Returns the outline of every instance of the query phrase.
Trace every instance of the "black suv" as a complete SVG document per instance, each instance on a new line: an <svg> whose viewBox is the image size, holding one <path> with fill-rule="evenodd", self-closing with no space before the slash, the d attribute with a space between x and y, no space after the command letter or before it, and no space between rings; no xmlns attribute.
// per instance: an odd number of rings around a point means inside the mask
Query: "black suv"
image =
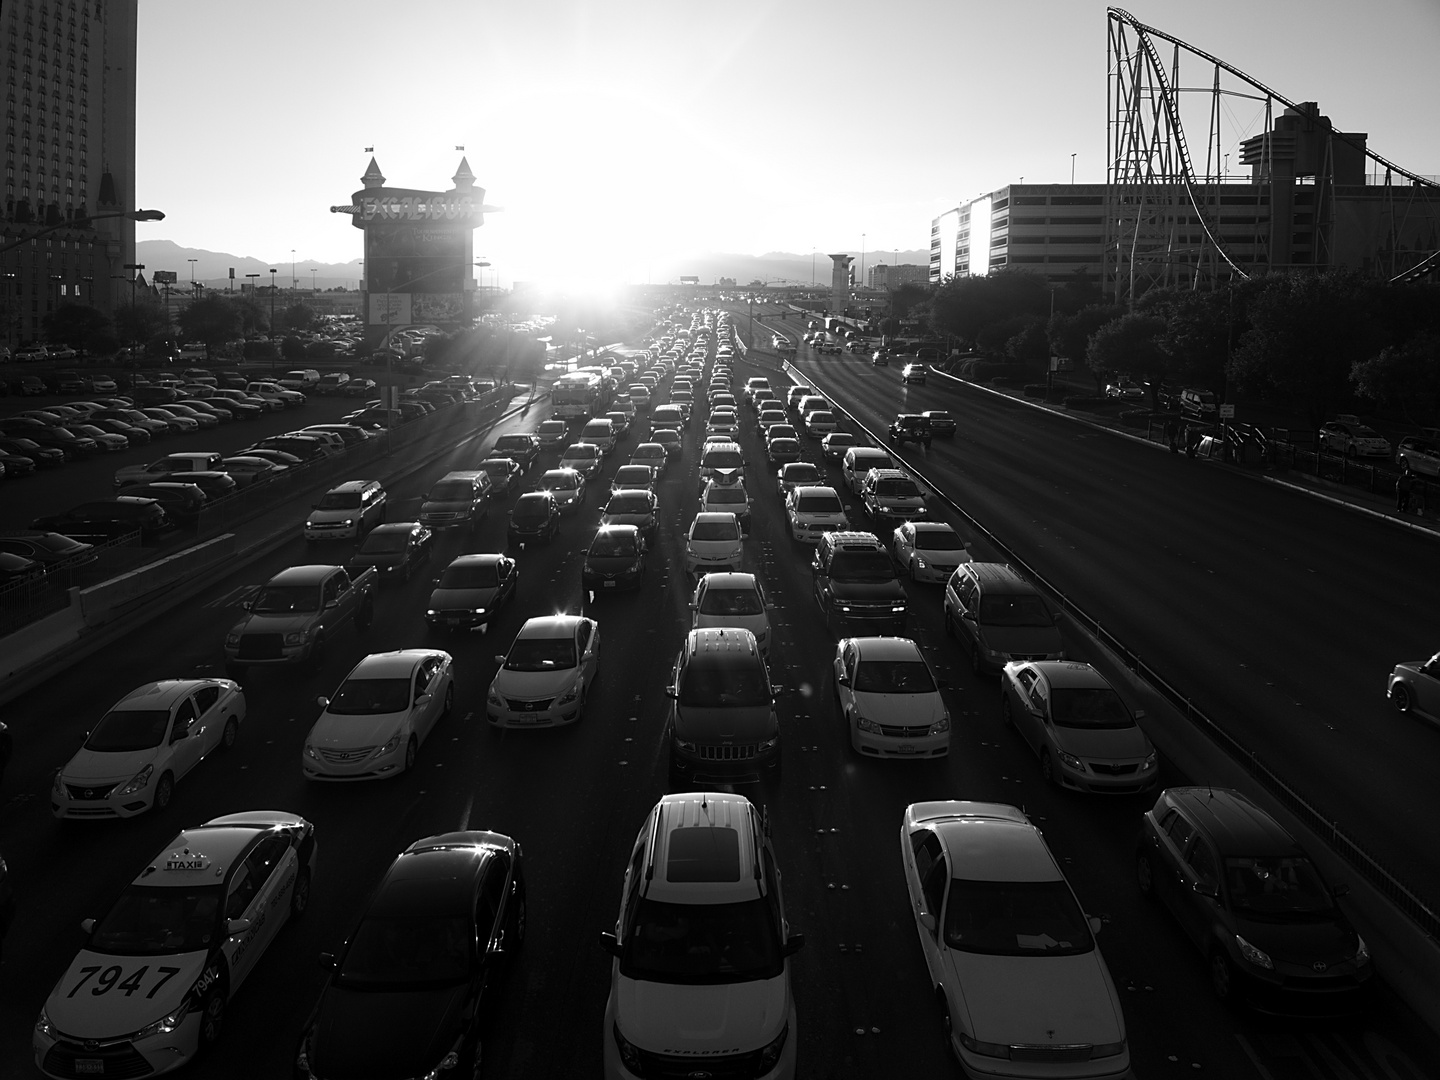
<svg viewBox="0 0 1440 1080"><path fill-rule="evenodd" d="M814 597L825 615L827 627L846 629L848 623L857 637L903 633L907 613L907 597L888 550L873 533L852 531L837 531L821 535L812 565Z"/></svg>
<svg viewBox="0 0 1440 1080"><path fill-rule="evenodd" d="M889 439L897 448L908 442L918 443L929 448L933 435L930 419L922 414L900 414L889 424Z"/></svg>
<svg viewBox="0 0 1440 1080"><path fill-rule="evenodd" d="M1135 867L1140 891L1167 906L1208 962L1213 990L1222 1001L1243 1000L1259 1011L1323 1016L1349 1012L1365 1004L1373 966L1368 948L1335 901L1347 892L1344 885L1331 885L1286 829L1237 790L1207 787L1181 787L1164 790L1144 818Z"/></svg>

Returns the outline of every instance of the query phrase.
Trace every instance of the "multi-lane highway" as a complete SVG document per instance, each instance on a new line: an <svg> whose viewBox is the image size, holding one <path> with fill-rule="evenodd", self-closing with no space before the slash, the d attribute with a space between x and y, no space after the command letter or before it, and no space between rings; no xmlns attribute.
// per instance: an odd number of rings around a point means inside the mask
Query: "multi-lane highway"
<svg viewBox="0 0 1440 1080"><path fill-rule="evenodd" d="M552 546L521 552L518 598L485 635L439 636L424 626L428 574L385 588L368 633L345 632L317 674L254 671L245 680L249 714L233 754L205 764L179 788L165 817L59 826L48 812L51 775L111 700L147 679L221 672L221 641L248 591L284 566L311 560L294 522L294 541L5 710L22 746L0 793L0 850L10 863L21 905L0 970L0 1076L29 1076L28 1027L82 940L78 921L98 912L179 827L240 809L282 808L316 822L321 856L307 921L286 929L232 1004L220 1051L194 1075L242 1079L287 1076L297 1036L322 982L316 954L337 946L391 858L416 838L458 828L490 828L517 837L527 856L529 931L520 962L488 1027L487 1076L574 1077L598 1075L611 961L598 942L615 919L624 860L645 812L666 789L664 684L688 620L683 531L695 509L698 419L660 485L662 524L642 591L589 604L580 589L580 555L599 515L594 493ZM769 802L789 918L808 943L794 961L801 1075L815 1077L957 1076L944 1047L900 873L897 825L907 802L966 797L1019 804L1040 824L1086 909L1106 920L1099 941L1123 996L1137 1076L1330 1077L1431 1076L1440 1048L1414 1015L1381 987L1377 1009L1351 1022L1307 1027L1237 1015L1211 1001L1204 963L1170 919L1137 895L1131 864L1142 802L1087 799L1047 789L1029 752L1001 727L995 680L975 678L941 627L938 589L912 586L913 632L943 679L955 727L949 760L927 763L856 761L830 703L829 666L835 647L810 596L809 550L789 540L750 413L742 412L756 514L744 561L778 602L771 674L779 685L786 776ZM874 429L900 408L949 407L961 418L961 436L916 458L943 490L1109 623L1160 621L1174 633L1151 635L1177 669L1209 676L1240 656L1207 708L1303 688L1302 675L1360 667L1350 624L1379 633L1363 597L1432 547L1259 488L1250 501L1212 471L984 397L911 387L851 356L819 362L801 352L814 381ZM300 748L318 707L364 652L434 643L456 656L456 707L421 750L416 771L389 782L329 789L301 779ZM562 610L592 613L602 628L601 674L578 727L496 735L483 722L485 693L501 653L525 617ZM1328 685L1298 698L1366 719L1373 737L1344 754L1347 726L1284 745L1284 752L1330 773L1335 794L1398 798L1360 776L1385 729L1392 755L1434 755L1427 733L1398 723L1380 704ZM475 464L498 434L535 428L544 415L533 409L391 486L392 521L418 508L418 497L446 470ZM1337 629L1314 653L1285 657L1263 627L1290 618ZM433 569L463 551L500 551L505 540L503 503L476 534L441 537ZM1267 621L1253 602L1231 611L1217 585L1243 569L1265 578ZM1363 652L1403 651L1392 626ZM605 470L607 477L640 439L631 433ZM1206 779L1182 776L1166 762L1164 784Z"/></svg>

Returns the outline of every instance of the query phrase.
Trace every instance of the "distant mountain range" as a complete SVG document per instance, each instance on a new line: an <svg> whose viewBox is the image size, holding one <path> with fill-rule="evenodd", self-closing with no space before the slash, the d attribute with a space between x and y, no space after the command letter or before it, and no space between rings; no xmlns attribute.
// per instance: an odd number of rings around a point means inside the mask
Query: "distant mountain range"
<svg viewBox="0 0 1440 1080"><path fill-rule="evenodd" d="M811 284L825 285L829 281L831 262L825 253L812 256L772 251L763 255L708 253L656 265L652 283L679 283L680 276L697 276L702 285L713 285L721 278L733 278L742 287L756 280L773 284ZM271 264L258 259L202 249L185 248L167 240L141 240L136 242L136 260L145 266L147 278L156 270L174 271L181 287L193 279L211 288L226 288L231 267L236 283L245 283L249 274L256 274L255 283L269 285L271 266L278 271L274 278L282 289L292 287L291 263ZM358 262L336 264L309 262L294 263L294 288L357 288L361 268ZM880 263L891 264L896 260L894 251L867 252L863 257L866 270ZM928 265L929 251L899 251L899 264ZM859 281L862 254L856 250L853 265Z"/></svg>

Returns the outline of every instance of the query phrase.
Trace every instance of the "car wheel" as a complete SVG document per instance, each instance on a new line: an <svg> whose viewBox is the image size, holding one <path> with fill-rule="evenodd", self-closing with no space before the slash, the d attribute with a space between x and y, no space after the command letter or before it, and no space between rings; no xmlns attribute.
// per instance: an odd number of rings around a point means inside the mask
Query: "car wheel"
<svg viewBox="0 0 1440 1080"><path fill-rule="evenodd" d="M1007 729L1014 730L1014 723L1011 703L1007 694L1002 697L1002 724Z"/></svg>
<svg viewBox="0 0 1440 1080"><path fill-rule="evenodd" d="M290 918L292 922L301 920L308 909L311 882L309 869L302 866L297 875L290 901Z"/></svg>
<svg viewBox="0 0 1440 1080"><path fill-rule="evenodd" d="M1217 1000L1226 1004L1233 1003L1235 995L1235 974L1233 966L1228 958L1218 946L1211 952L1209 969L1212 992Z"/></svg>
<svg viewBox="0 0 1440 1080"><path fill-rule="evenodd" d="M203 1051L213 1047L218 1041L222 1033L226 1004L224 991L218 981L202 1001L199 1037L199 1049Z"/></svg>
<svg viewBox="0 0 1440 1080"><path fill-rule="evenodd" d="M952 1019L943 991L936 987L936 1000L940 1014L940 1025L946 1041L948 1051L953 1057L955 1054L955 1044Z"/></svg>
<svg viewBox="0 0 1440 1080"><path fill-rule="evenodd" d="M156 813L163 813L169 806L172 800L174 783L172 775L167 772L162 774L157 783L152 801L151 810Z"/></svg>
<svg viewBox="0 0 1440 1080"><path fill-rule="evenodd" d="M1396 710L1403 714L1409 713L1413 707L1414 702L1412 693L1409 687L1403 682L1397 682L1391 690L1390 698Z"/></svg>
<svg viewBox="0 0 1440 1080"><path fill-rule="evenodd" d="M416 738L413 734L407 742L404 762L403 771L407 773L413 770L416 760L418 745Z"/></svg>
<svg viewBox="0 0 1440 1080"><path fill-rule="evenodd" d="M441 712L441 716L449 716L452 710L453 704L453 682L447 686Z"/></svg>
<svg viewBox="0 0 1440 1080"><path fill-rule="evenodd" d="M222 752L227 752L232 749L238 736L238 721L236 717L231 717L226 720L220 740L219 747Z"/></svg>
<svg viewBox="0 0 1440 1080"><path fill-rule="evenodd" d="M1136 877L1139 890L1144 897L1151 898L1155 896L1154 866L1149 856L1143 852L1137 854L1136 863Z"/></svg>
<svg viewBox="0 0 1440 1080"><path fill-rule="evenodd" d="M1042 754L1040 764L1042 779L1049 785L1053 787L1060 787L1060 781L1053 757L1047 749Z"/></svg>

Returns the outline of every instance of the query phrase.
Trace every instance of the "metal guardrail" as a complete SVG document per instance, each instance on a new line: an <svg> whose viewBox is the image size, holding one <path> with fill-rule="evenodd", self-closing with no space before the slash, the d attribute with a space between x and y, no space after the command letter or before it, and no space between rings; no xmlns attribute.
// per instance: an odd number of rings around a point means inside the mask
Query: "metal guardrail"
<svg viewBox="0 0 1440 1080"><path fill-rule="evenodd" d="M1244 768L1266 791L1315 834L1325 838L1334 852L1356 873L1432 939L1440 939L1440 909L1420 895L1344 829L1335 818L1305 796L1289 780L1202 711L1168 677L1148 663L1065 593L1024 561L929 478L907 463L906 468L953 512L1006 559L1055 598L1062 610L1120 658L1125 666L1157 690L1198 731ZM878 446L884 446L899 459L900 454L832 400L831 407ZM786 363L785 372L798 380L802 374Z"/></svg>
<svg viewBox="0 0 1440 1080"><path fill-rule="evenodd" d="M416 442L435 430L435 422L446 421L451 428L463 422L473 409L477 414L508 401L513 391L508 384L466 403L448 405L423 418L397 427L389 433L314 462L294 466L276 480L250 484L221 499L205 505L189 534L194 543L210 539L254 518L296 494L329 484ZM141 564L154 547L141 548L140 534L136 532L95 546L100 558L83 566L58 568L33 581L0 586L0 637L22 630L27 625L65 608L69 602L68 589L95 584ZM130 558L119 558L121 549L134 555Z"/></svg>

